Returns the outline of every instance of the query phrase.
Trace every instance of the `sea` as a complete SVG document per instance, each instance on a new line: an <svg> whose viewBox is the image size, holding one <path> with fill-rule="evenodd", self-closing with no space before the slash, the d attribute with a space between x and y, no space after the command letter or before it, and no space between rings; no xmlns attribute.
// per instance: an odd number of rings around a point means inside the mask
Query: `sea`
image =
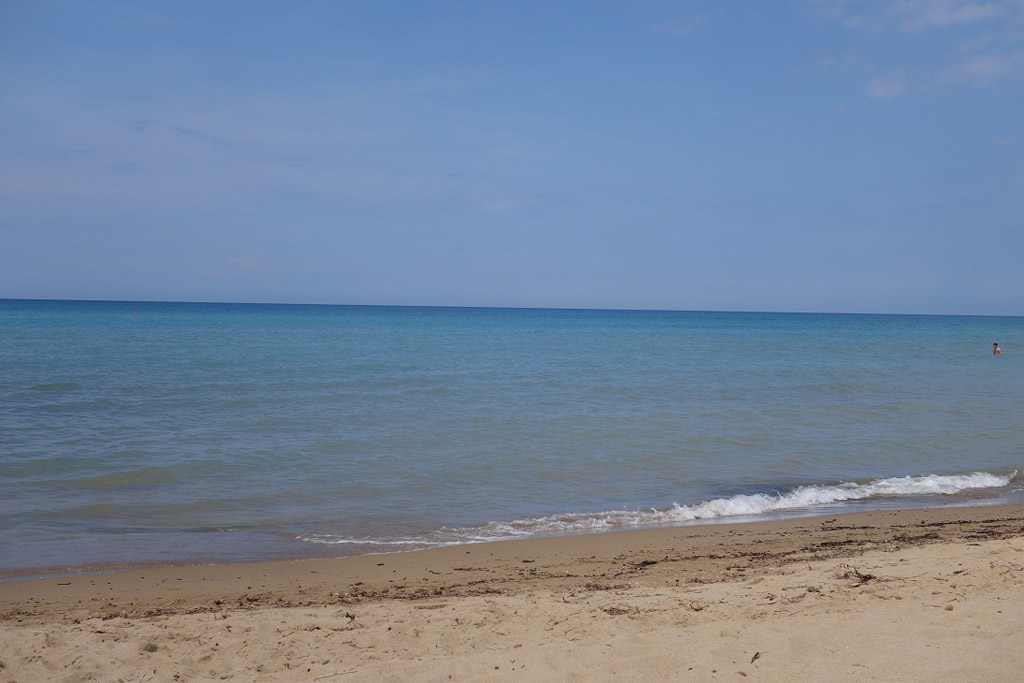
<svg viewBox="0 0 1024 683"><path fill-rule="evenodd" d="M821 515L880 509L978 505L1024 502L1024 317L828 314L0 300L0 576L7 578L138 566L344 556L543 536Z"/></svg>

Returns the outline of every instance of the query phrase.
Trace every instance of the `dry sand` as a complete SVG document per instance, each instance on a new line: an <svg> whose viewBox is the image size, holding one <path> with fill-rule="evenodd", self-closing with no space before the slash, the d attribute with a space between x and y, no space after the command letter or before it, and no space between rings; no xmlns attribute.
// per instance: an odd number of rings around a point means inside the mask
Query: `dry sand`
<svg viewBox="0 0 1024 683"><path fill-rule="evenodd" d="M0 583L0 683L38 681L481 681L723 680L804 681L1018 681L1024 662L1024 506L880 512L781 522L649 530L464 546L421 552L342 559L192 567L166 567Z"/></svg>

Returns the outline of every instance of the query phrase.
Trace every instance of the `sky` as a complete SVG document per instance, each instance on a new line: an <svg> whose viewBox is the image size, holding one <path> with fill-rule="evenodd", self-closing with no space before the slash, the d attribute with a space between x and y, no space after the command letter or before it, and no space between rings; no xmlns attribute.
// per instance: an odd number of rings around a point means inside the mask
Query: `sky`
<svg viewBox="0 0 1024 683"><path fill-rule="evenodd" d="M1024 0L508 0L301 0L3 0L0 4L0 298L228 301L296 303L1024 315Z"/></svg>

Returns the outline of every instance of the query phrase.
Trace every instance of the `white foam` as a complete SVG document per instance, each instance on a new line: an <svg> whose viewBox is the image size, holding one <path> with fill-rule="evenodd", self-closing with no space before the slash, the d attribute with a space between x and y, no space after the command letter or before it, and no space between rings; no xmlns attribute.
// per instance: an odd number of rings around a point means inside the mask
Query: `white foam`
<svg viewBox="0 0 1024 683"><path fill-rule="evenodd" d="M675 505L665 513L668 521L685 521L733 516L757 515L778 511L806 508L833 503L877 497L891 497L936 494L954 494L968 489L989 488L1007 485L1016 473L1005 476L978 472L964 475L934 475L881 479L864 484L847 483L831 486L811 486L799 487L788 493L771 495L767 494L739 495L731 498L708 501L696 505L684 506Z"/></svg>
<svg viewBox="0 0 1024 683"><path fill-rule="evenodd" d="M774 512L802 509L812 509L817 506L859 499L936 494L954 494L965 490L1006 486L1015 475L1017 471L1005 476L981 472L959 475L934 475L881 479L862 484L848 483L827 486L823 485L804 486L785 493L772 493L745 494L688 505L675 504L667 510L615 511L593 514L571 514L516 521L508 524L492 524L486 527L489 534L519 536L529 533L550 533L658 525L732 517L758 516Z"/></svg>
<svg viewBox="0 0 1024 683"><path fill-rule="evenodd" d="M402 546L406 548L422 548L511 539L539 535L619 529L634 527L669 525L701 520L756 516L779 512L802 510L812 511L815 507L848 501L872 498L898 498L903 496L952 495L966 490L1006 486L1017 475L1015 471L1005 476L982 472L954 475L931 475L880 479L865 483L848 482L835 485L816 485L799 487L788 492L745 494L688 505L675 504L666 510L611 511L596 513L575 513L523 519L510 522L494 522L482 527L459 529L444 529L419 537L408 537L397 539L355 539L324 535L305 534L298 539L314 543L374 546Z"/></svg>

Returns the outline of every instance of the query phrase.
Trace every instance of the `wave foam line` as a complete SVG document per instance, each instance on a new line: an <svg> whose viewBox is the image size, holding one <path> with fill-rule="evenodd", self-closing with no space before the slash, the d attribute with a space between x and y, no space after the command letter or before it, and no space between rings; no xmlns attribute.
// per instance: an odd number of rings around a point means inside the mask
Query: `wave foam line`
<svg viewBox="0 0 1024 683"><path fill-rule="evenodd" d="M612 511L597 513L572 513L504 522L494 522L482 527L459 529L443 529L423 536L388 539L355 539L326 535L303 534L298 540L317 543L381 546L432 547L518 538L539 535L669 525L700 520L755 516L870 498L894 498L919 495L954 494L967 490L1006 486L1017 475L1015 471L1005 476L982 472L968 474L911 476L882 479L860 484L853 482L830 485L801 486L785 493L744 494L687 505L676 504L665 510Z"/></svg>

